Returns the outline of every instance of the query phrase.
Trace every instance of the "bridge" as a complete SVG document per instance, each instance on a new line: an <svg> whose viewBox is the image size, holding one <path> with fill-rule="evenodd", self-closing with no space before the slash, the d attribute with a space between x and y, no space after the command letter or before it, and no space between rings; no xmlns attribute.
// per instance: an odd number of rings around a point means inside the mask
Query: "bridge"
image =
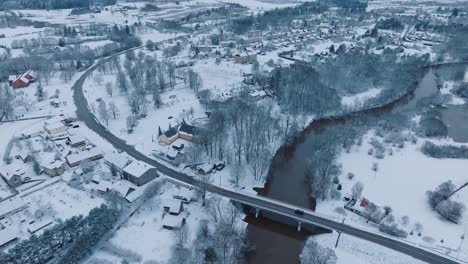
<svg viewBox="0 0 468 264"><path fill-rule="evenodd" d="M305 223L332 230L346 234L375 243L432 264L453 264L462 262L451 257L427 250L399 239L393 238L382 233L369 231L343 223L339 220L302 208L280 201L239 191L235 191L199 181L193 177L175 170L143 154L113 134L103 126L89 110L88 104L83 92L83 84L87 77L97 68L99 64L111 58L107 57L86 70L74 84L72 87L73 91L73 96L77 109L76 113L79 120L83 121L87 126L90 129L106 140L116 148L126 153L135 159L146 163L155 167L162 173L174 179L190 185L198 187L203 186L208 191L228 198L236 202L256 208L257 212L265 211L280 215L297 221L298 229ZM302 214L295 213L296 209L305 212ZM123 51L111 56L117 56L127 51ZM136 50L141 47L131 48Z"/></svg>

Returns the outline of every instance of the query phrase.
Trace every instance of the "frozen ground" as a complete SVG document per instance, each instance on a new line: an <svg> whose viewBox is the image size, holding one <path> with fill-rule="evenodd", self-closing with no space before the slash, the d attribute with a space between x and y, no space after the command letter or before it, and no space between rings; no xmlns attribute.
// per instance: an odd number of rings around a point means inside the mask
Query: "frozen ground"
<svg viewBox="0 0 468 264"><path fill-rule="evenodd" d="M336 264L359 264L363 263L370 264L378 264L382 263L389 264L422 264L423 262L392 250L367 241L344 234L341 234L337 249L335 246L338 236L337 231L330 234L324 234L313 236L310 239L320 244L321 246L334 249L336 255L338 260Z"/></svg>
<svg viewBox="0 0 468 264"><path fill-rule="evenodd" d="M427 201L426 191L433 190L442 183L451 180L456 186L460 186L468 181L468 176L462 172L468 165L468 160L450 159L437 159L428 157L421 153L419 149L425 140L420 139L417 144L406 143L404 148L393 147L387 146L387 150L392 147L393 155L386 154L384 159L377 159L368 155L368 150L372 147L369 143L370 139L375 137L372 132L365 135L362 146L355 146L350 153L342 153L338 160L343 166L343 171L339 181L343 186L342 194L347 196L351 195L351 188L358 181L364 184L363 196L379 206L390 206L394 215L399 223L404 215L409 217L409 223L400 225L408 232L413 231L415 223L421 223L423 227L422 237L408 235L407 239L412 242L435 248L441 252L456 256L461 242L460 238L467 235L468 227L468 211L465 211L461 224L454 224L443 219L431 209ZM344 201L331 201L327 202L318 202L317 211L330 214L337 207L343 207ZM456 201L464 202L468 201L468 189L464 189L451 198ZM347 211L346 220L365 225L365 219ZM468 255L468 243L465 243L460 252L460 259ZM355 177L351 181L347 177L347 173L354 173ZM378 164L378 168L376 172L372 170L374 162ZM447 141L435 142L442 143Z"/></svg>

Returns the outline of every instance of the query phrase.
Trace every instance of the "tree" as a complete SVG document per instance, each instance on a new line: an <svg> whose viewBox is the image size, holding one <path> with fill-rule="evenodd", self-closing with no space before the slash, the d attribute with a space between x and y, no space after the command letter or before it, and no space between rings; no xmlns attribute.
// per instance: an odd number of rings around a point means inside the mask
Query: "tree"
<svg viewBox="0 0 468 264"><path fill-rule="evenodd" d="M106 104L102 98L99 102L98 108L98 112L100 120L106 122L106 125L108 125L109 117L109 112L107 108Z"/></svg>
<svg viewBox="0 0 468 264"><path fill-rule="evenodd" d="M119 88L120 92L125 93L123 94L128 94L129 86L126 78L124 73L123 72L119 72L119 74L117 74L116 81L117 87Z"/></svg>
<svg viewBox="0 0 468 264"><path fill-rule="evenodd" d="M299 258L302 264L335 264L337 261L337 257L335 253L332 249L323 247L316 242L309 238L304 246L303 250Z"/></svg>
<svg viewBox="0 0 468 264"><path fill-rule="evenodd" d="M113 96L113 86L111 82L106 82L105 86L107 94L111 97Z"/></svg>
<svg viewBox="0 0 468 264"><path fill-rule="evenodd" d="M147 40L145 45L146 47L149 51L153 51L155 48L155 43L153 41L149 40Z"/></svg>
<svg viewBox="0 0 468 264"><path fill-rule="evenodd" d="M114 119L116 119L120 112L118 108L112 100L109 104L109 111L113 118Z"/></svg>
<svg viewBox="0 0 468 264"><path fill-rule="evenodd" d="M462 218L463 212L465 210L465 206L459 202L456 202L448 199L442 201L436 206L436 210L441 216L450 221L456 223L458 223L461 218Z"/></svg>
<svg viewBox="0 0 468 264"><path fill-rule="evenodd" d="M13 117L14 112L14 108L12 104L12 98L8 90L10 88L5 85L6 86L1 87L0 92L0 120L3 120L3 118L10 119L14 118Z"/></svg>
<svg viewBox="0 0 468 264"><path fill-rule="evenodd" d="M361 182L356 182L353 186L351 191L352 193L352 198L356 199L356 200L360 198L361 197L364 186Z"/></svg>
<svg viewBox="0 0 468 264"><path fill-rule="evenodd" d="M38 101L42 101L43 100L45 96L45 92L43 87L41 83L42 82L39 82L36 88L36 93L37 99Z"/></svg>
<svg viewBox="0 0 468 264"><path fill-rule="evenodd" d="M216 263L218 259L215 249L213 247L209 247L205 249L204 254L204 259L206 263L210 263L211 264Z"/></svg>

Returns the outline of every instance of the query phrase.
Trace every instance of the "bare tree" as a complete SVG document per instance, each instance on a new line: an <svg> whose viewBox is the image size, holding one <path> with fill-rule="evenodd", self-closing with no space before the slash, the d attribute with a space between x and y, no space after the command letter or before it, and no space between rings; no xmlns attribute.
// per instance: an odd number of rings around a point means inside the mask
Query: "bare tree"
<svg viewBox="0 0 468 264"><path fill-rule="evenodd" d="M106 122L106 125L108 125L109 117L109 112L106 105L105 101L101 99L99 102L98 108L98 112L100 120Z"/></svg>
<svg viewBox="0 0 468 264"><path fill-rule="evenodd" d="M113 96L113 86L111 82L106 82L105 86L107 94L111 97Z"/></svg>
<svg viewBox="0 0 468 264"><path fill-rule="evenodd" d="M109 111L113 118L114 119L116 119L120 112L118 108L112 100L109 104Z"/></svg>
<svg viewBox="0 0 468 264"><path fill-rule="evenodd" d="M299 258L302 264L335 264L337 261L337 257L335 253L332 249L323 247L316 242L309 238L304 246L303 250Z"/></svg>
<svg viewBox="0 0 468 264"><path fill-rule="evenodd" d="M357 199L359 199L361 197L364 187L364 185L360 182L356 182L353 186L351 191L352 193L352 198Z"/></svg>

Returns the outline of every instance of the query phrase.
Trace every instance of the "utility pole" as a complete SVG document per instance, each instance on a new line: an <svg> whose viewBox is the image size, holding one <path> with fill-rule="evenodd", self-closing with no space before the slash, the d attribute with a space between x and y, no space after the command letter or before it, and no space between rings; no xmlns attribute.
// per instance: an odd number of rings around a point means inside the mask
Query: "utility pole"
<svg viewBox="0 0 468 264"><path fill-rule="evenodd" d="M337 240L335 244L335 248L339 247L338 246L339 240L341 236L341 232L338 232L338 235ZM345 220L345 219L343 219L342 222L343 225Z"/></svg>

